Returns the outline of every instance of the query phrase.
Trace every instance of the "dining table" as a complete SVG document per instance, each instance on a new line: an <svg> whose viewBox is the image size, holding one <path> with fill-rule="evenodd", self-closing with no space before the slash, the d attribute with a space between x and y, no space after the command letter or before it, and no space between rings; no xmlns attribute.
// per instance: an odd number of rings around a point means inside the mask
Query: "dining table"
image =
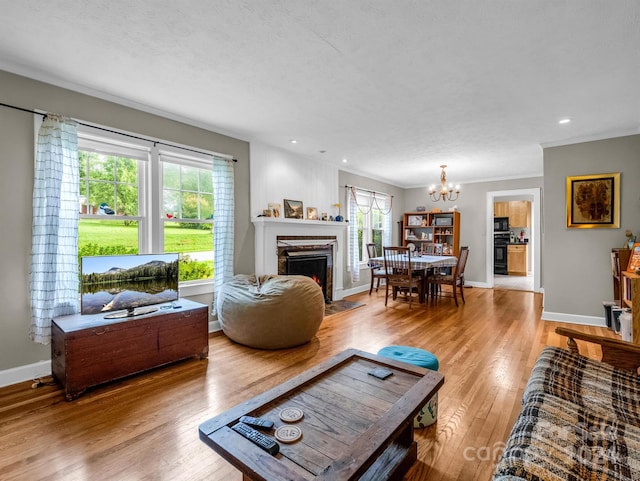
<svg viewBox="0 0 640 481"><path fill-rule="evenodd" d="M412 269L416 270L429 269L437 267L454 267L457 263L457 256L441 255L411 255L411 261ZM382 267L384 264L384 256L379 256L370 259L370 262L379 263Z"/></svg>
<svg viewBox="0 0 640 481"><path fill-rule="evenodd" d="M448 255L411 255L411 269L414 271L421 270L425 270L425 271L436 268L440 268L455 267L457 263L457 257ZM384 256L380 256L369 259L369 263L378 263L382 266L384 266ZM427 294L427 282L428 276L426 272L424 276L425 284L423 291Z"/></svg>

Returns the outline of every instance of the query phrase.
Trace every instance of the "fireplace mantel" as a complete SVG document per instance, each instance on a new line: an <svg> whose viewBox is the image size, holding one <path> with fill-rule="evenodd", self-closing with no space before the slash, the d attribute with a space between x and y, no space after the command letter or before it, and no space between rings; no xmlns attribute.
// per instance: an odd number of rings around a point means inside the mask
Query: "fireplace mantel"
<svg viewBox="0 0 640 481"><path fill-rule="evenodd" d="M344 222L318 221L280 218L260 217L253 217L252 221L255 231L255 273L258 275L278 273L277 236L304 236L309 238L305 242L311 242L315 236L334 236L336 241L333 248L334 276L332 299L337 300L342 299L343 283L343 274L347 252L347 231L348 223ZM326 239L321 239L319 243L326 243Z"/></svg>

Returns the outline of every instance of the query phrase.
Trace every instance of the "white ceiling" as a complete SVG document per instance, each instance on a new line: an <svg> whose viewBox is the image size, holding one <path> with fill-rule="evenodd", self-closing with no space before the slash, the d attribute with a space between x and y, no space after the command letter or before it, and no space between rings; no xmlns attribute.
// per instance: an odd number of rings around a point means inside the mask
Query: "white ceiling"
<svg viewBox="0 0 640 481"><path fill-rule="evenodd" d="M439 164L447 164L448 179L457 183L542 175L542 145L553 145L640 132L640 0L440 0L112 0L108 2L59 0L0 0L0 68L174 118L250 141L258 141L402 187L422 186L439 181ZM568 125L557 124L565 116L573 120Z"/></svg>

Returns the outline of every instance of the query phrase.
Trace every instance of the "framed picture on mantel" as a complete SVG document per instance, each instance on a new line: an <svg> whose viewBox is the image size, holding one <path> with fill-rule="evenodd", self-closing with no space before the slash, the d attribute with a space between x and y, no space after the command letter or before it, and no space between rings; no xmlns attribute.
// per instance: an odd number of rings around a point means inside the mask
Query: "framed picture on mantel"
<svg viewBox="0 0 640 481"><path fill-rule="evenodd" d="M603 174L566 177L566 211L568 228L619 228L620 222L620 173Z"/></svg>
<svg viewBox="0 0 640 481"><path fill-rule="evenodd" d="M295 200L284 199L284 208L285 218L299 219L303 219L303 202Z"/></svg>

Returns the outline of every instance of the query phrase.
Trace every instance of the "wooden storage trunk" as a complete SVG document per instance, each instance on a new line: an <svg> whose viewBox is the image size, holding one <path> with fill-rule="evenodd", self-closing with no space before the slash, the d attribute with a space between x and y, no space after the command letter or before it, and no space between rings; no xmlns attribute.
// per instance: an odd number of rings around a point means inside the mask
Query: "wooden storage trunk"
<svg viewBox="0 0 640 481"><path fill-rule="evenodd" d="M179 360L195 356L201 359L208 356L208 306L181 298L176 304L179 308L160 309L154 313L125 319L104 319L104 314L64 316L53 320L51 351L53 377L64 387L66 400L73 400L90 387Z"/></svg>

